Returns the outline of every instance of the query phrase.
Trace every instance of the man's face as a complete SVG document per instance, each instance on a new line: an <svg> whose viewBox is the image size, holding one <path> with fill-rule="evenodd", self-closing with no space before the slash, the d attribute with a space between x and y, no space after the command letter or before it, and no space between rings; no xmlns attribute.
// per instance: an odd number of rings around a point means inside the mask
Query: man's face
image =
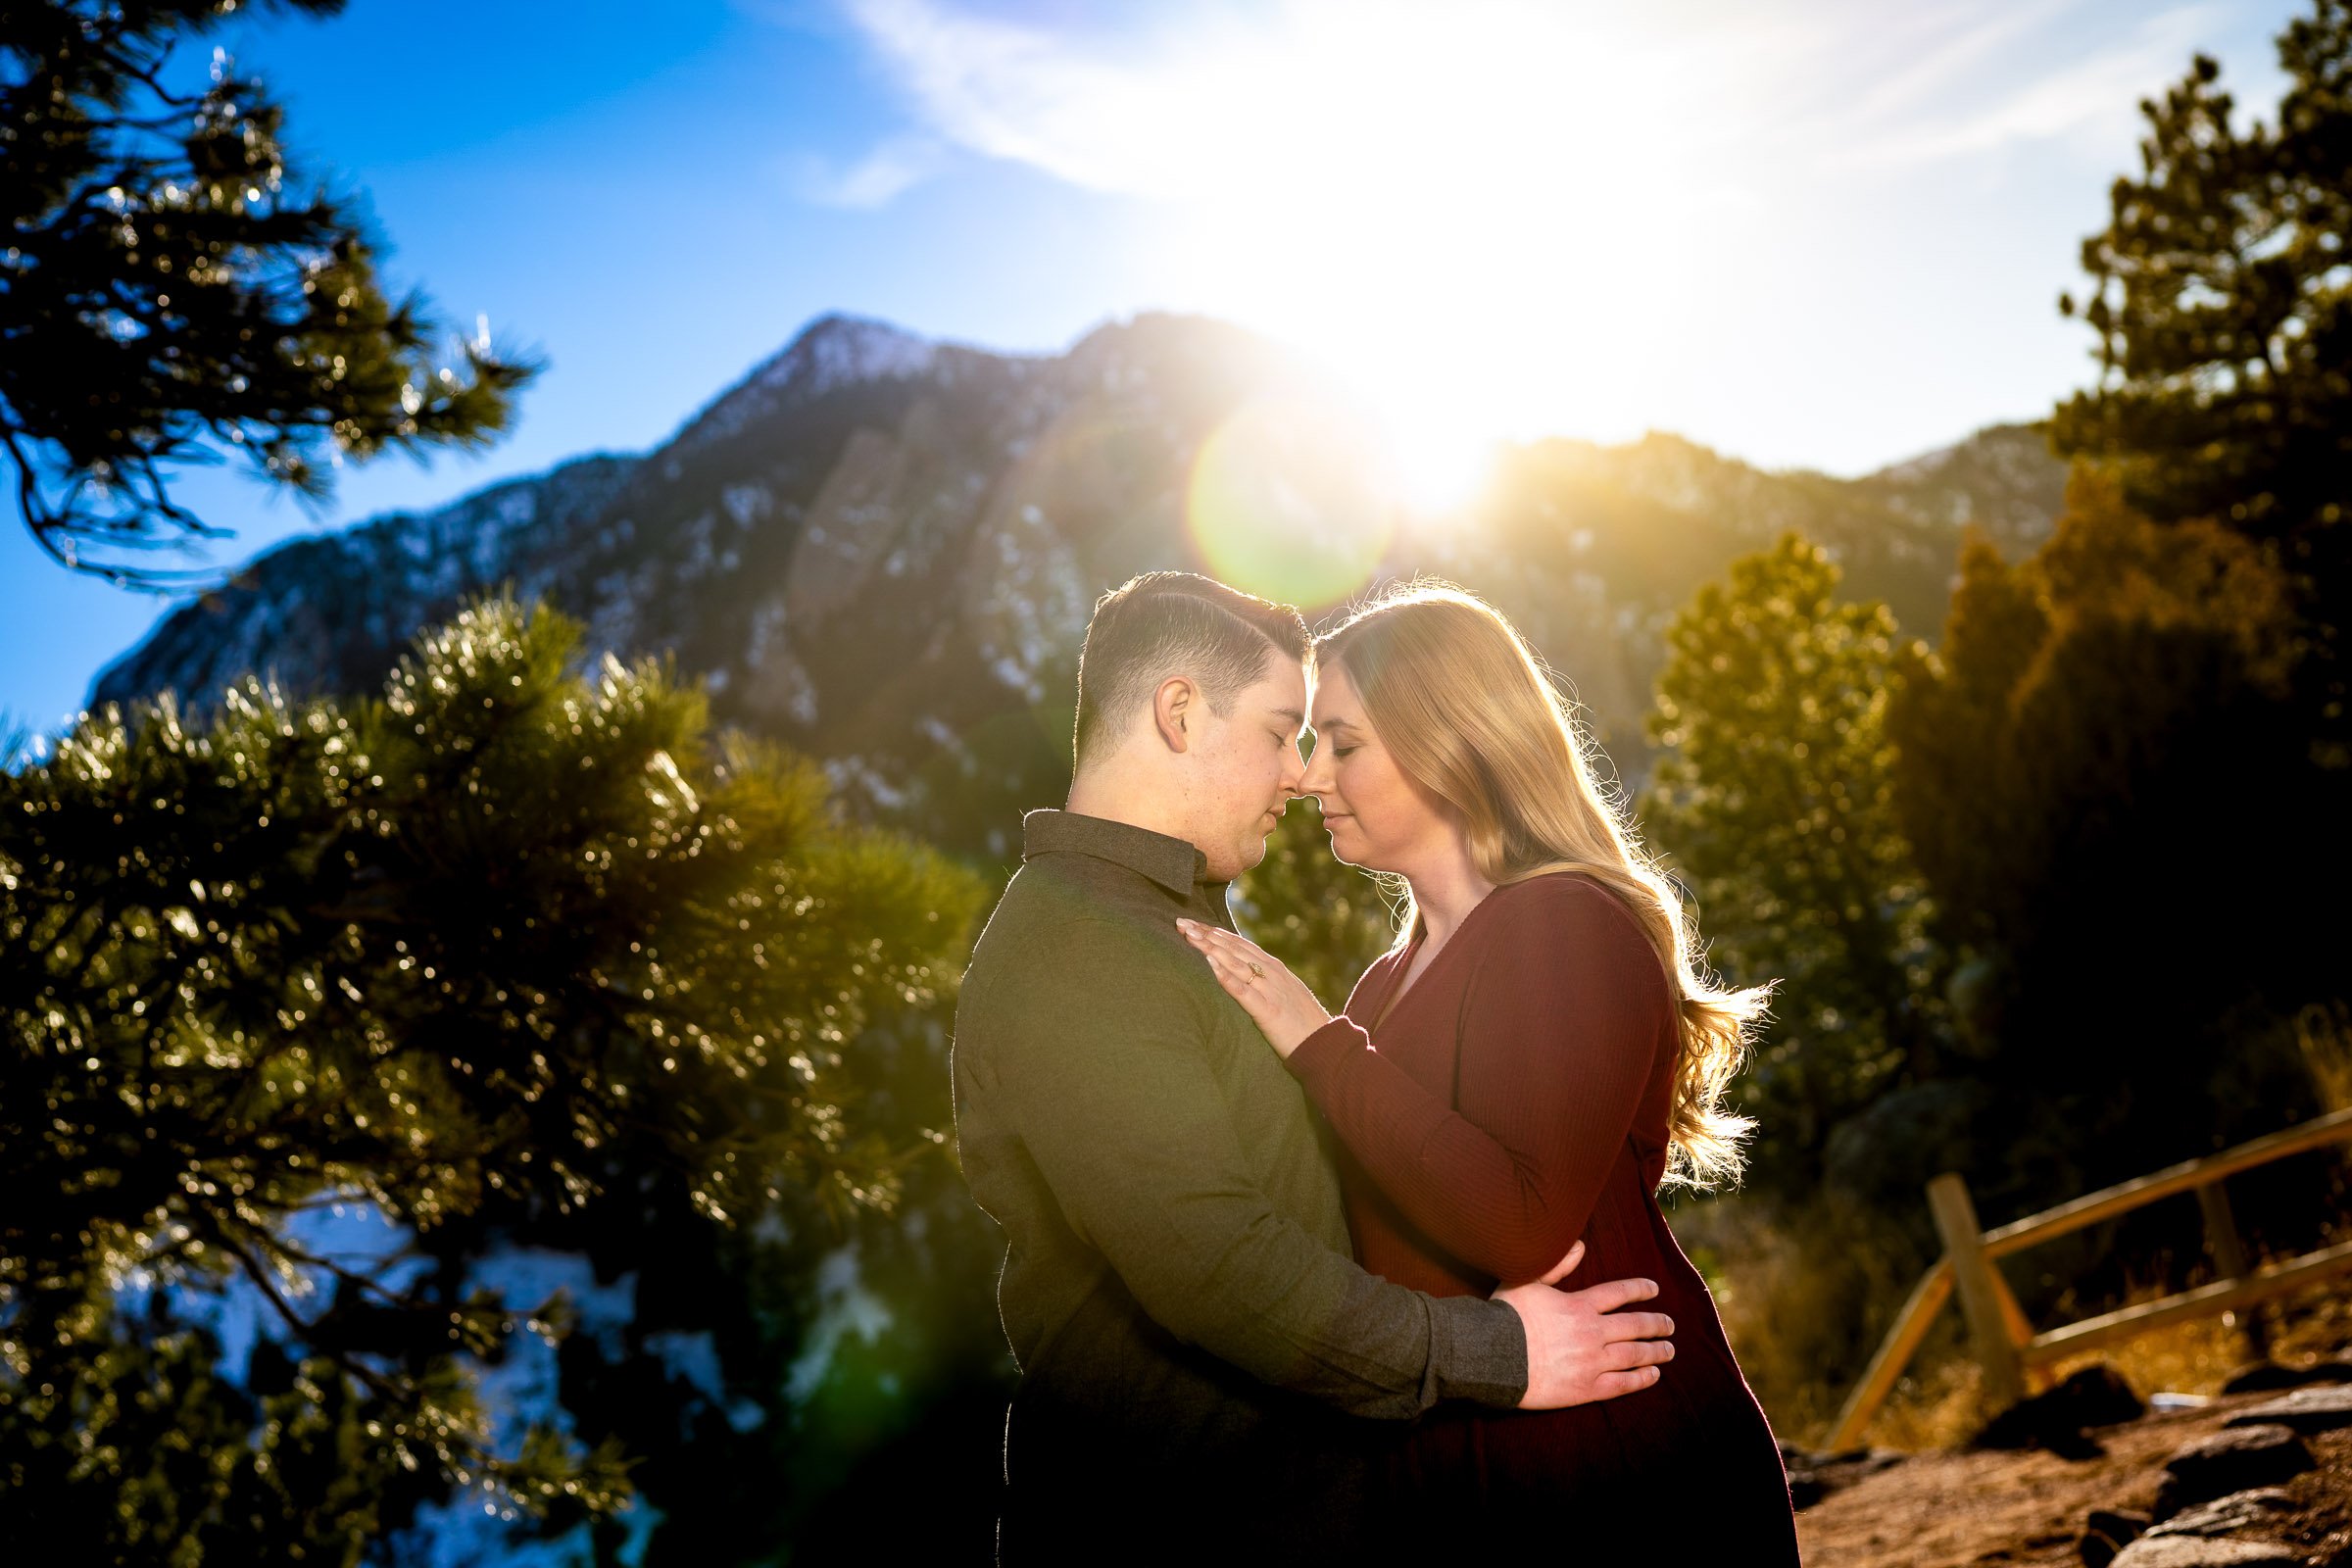
<svg viewBox="0 0 2352 1568"><path fill-rule="evenodd" d="M1266 840L1298 788L1302 767L1298 747L1306 706L1306 684L1302 663L1269 648L1260 680L1237 694L1222 718L1202 709L1191 806L1194 843L1205 854L1211 877L1227 881L1263 860Z"/></svg>

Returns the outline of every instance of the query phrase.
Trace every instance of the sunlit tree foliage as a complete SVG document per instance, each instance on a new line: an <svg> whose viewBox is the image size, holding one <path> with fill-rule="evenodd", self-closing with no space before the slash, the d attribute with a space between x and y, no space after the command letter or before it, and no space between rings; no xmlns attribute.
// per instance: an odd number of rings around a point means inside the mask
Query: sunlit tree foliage
<svg viewBox="0 0 2352 1568"><path fill-rule="evenodd" d="M173 710L92 717L0 782L0 1535L109 1544L121 1561L354 1561L362 1544L456 1487L481 1488L491 1507L543 1514L552 1529L624 1496L621 1446L537 1430L502 1449L472 1390L469 1365L522 1328L561 1334L557 1308L462 1291L463 1272L440 1267L391 1283L304 1247L287 1222L312 1205L359 1197L416 1234L422 1250L485 1213L579 1220L672 1190L677 1224L714 1228L786 1202L805 1221L891 1202L907 1158L937 1158L932 1140L910 1150L867 1125L845 1093L844 1053L867 1025L934 1011L956 972L980 890L925 850L833 820L819 772L773 750L709 732L701 697L651 665L574 670L579 633L560 616L493 601L422 638L376 701L295 705L250 681L200 730ZM238 1380L203 1331L173 1326L171 1299L236 1278L268 1301L278 1342Z"/></svg>
<svg viewBox="0 0 2352 1568"><path fill-rule="evenodd" d="M2083 241L2081 262L2092 280L2082 301L2062 296L2061 310L2080 313L2097 334L2101 382L2062 403L2052 419L2053 442L2062 454L2098 457L2119 466L2127 503L2159 520L2205 516L2290 546L2290 556L2305 559L2324 533L2340 533L2352 504L2352 2L2314 0L2309 15L2290 22L2277 41L2286 88L2274 121L2237 125L2215 60L2199 55L2183 80L2142 107L2141 173L2114 181L2109 227Z"/></svg>
<svg viewBox="0 0 2352 1568"><path fill-rule="evenodd" d="M9 231L0 270L0 442L14 468L20 510L34 538L60 563L123 581L163 587L188 574L155 564L155 552L224 532L172 499L172 466L236 460L265 481L317 501L332 484L328 454L364 460L387 449L484 444L506 429L535 364L477 335L458 345L454 363L435 365L439 329L419 295L388 299L375 270L377 246L348 202L305 185L283 150L283 112L261 84L219 54L201 86L181 50L239 10L239 0L4 0L0 21L0 199ZM344 0L246 0L242 9L331 16Z"/></svg>
<svg viewBox="0 0 2352 1568"><path fill-rule="evenodd" d="M1926 940L1923 891L1893 807L1886 710L1901 650L1896 625L1885 605L1838 602L1839 570L1821 548L1791 533L1769 550L1735 561L1726 579L1702 587L1673 623L1648 732L1662 754L1641 809L1645 830L1691 891L1711 961L1741 985L1775 984L1772 1015L1741 1093L1761 1124L1754 1180L1800 1190L1809 1184L1829 1129L1896 1083L1930 1069L1936 1029L1936 956Z"/></svg>
<svg viewBox="0 0 2352 1568"><path fill-rule="evenodd" d="M2083 242L2081 261L2091 281L2083 300L2060 299L2095 330L2101 378L2055 410L2050 434L2059 454L2095 459L2117 474L2126 504L2160 522L2208 518L2268 546L2288 573L2307 647L2292 693L2314 750L2328 765L2352 775L2352 651L2345 646L2345 601L2352 592L2352 0L2315 0L2276 39L2285 87L2274 118L2237 123L2216 61L2197 55L2187 75L2158 100L2142 101L2141 173L2113 183L2109 225Z"/></svg>

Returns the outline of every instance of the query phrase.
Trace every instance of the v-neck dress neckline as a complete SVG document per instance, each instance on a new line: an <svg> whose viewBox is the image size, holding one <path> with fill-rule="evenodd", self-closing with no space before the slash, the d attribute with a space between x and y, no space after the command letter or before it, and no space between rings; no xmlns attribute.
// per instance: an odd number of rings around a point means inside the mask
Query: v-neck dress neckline
<svg viewBox="0 0 2352 1568"><path fill-rule="evenodd" d="M1426 968L1408 983L1403 980L1413 961L1413 954L1427 936L1426 918L1415 916L1420 928L1399 956L1399 961L1392 971L1395 983L1402 988L1393 990L1385 984L1376 1018L1365 1027L1367 1037L1375 1035L1389 1022L1410 995L1421 990L1437 967L1456 949L1463 931L1493 898L1499 886L1481 898L1465 914Z"/></svg>

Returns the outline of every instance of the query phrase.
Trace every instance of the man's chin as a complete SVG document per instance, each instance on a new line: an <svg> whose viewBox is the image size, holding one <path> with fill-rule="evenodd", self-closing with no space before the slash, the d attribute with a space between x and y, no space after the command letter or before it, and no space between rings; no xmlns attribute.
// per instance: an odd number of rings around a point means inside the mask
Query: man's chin
<svg viewBox="0 0 2352 1568"><path fill-rule="evenodd" d="M1234 861L1230 869L1212 864L1209 868L1210 874L1218 880L1230 881L1263 863L1268 855L1270 835L1264 836L1247 836L1236 846Z"/></svg>

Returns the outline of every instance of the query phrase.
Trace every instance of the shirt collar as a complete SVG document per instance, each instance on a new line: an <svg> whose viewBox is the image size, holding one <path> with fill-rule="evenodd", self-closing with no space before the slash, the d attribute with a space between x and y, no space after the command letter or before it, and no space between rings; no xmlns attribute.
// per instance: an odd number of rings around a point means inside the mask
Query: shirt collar
<svg viewBox="0 0 2352 1568"><path fill-rule="evenodd" d="M1054 853L1074 853L1103 859L1139 872L1182 899L1221 889L1226 884L1209 880L1205 855L1190 842L1127 823L1054 808L1040 808L1024 813L1024 859Z"/></svg>

